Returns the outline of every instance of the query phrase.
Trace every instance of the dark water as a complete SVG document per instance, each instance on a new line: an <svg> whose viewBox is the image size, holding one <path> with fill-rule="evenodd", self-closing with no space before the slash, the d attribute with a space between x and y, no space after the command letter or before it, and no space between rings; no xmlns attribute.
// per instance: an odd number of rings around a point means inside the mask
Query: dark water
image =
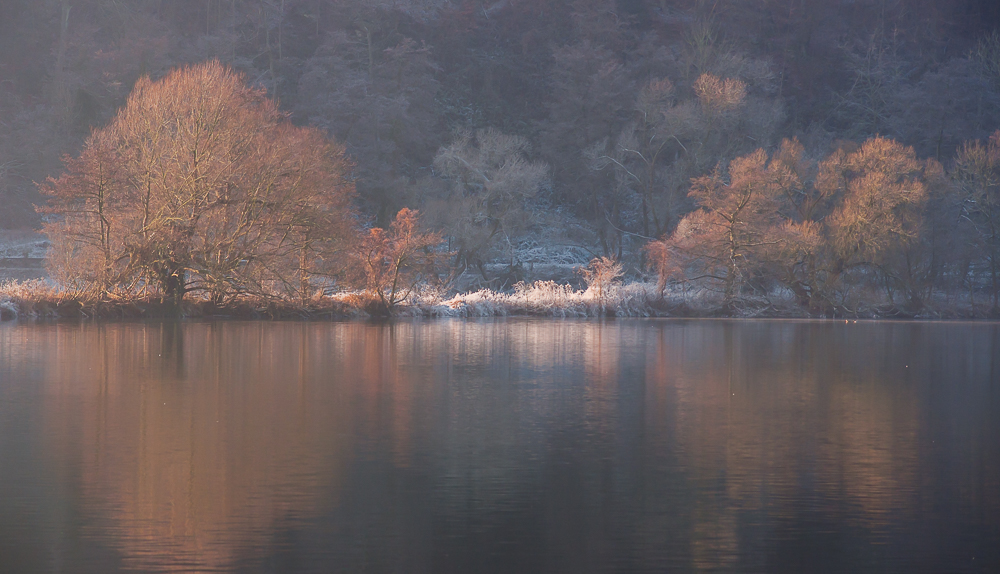
<svg viewBox="0 0 1000 574"><path fill-rule="evenodd" d="M248 323L0 325L0 569L2 573L160 571L481 573L485 572L1000 572L1000 326L988 324L512 320L495 322L448 321L398 324Z"/></svg>

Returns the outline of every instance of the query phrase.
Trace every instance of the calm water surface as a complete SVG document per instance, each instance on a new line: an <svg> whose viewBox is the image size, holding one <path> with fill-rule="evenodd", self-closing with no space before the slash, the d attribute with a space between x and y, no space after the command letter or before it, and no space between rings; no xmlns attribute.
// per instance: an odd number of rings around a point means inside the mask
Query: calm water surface
<svg viewBox="0 0 1000 574"><path fill-rule="evenodd" d="M0 572L376 572L451 573L506 572L1000 572L1000 325L982 324L660 321L458 320L396 324L328 323L0 324Z"/></svg>

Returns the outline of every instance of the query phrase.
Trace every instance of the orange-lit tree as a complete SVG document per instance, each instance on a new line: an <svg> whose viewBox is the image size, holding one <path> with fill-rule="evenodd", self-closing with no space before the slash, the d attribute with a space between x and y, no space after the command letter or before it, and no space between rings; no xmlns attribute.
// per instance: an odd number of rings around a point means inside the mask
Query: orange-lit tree
<svg viewBox="0 0 1000 574"><path fill-rule="evenodd" d="M433 249L442 243L440 233L420 231L417 211L404 208L398 212L389 229L373 228L364 236L357 249L357 254L367 290L374 298L374 311L387 314L390 309L407 298L426 273L432 272L443 255Z"/></svg>
<svg viewBox="0 0 1000 574"><path fill-rule="evenodd" d="M666 274L680 272L689 275L689 279L707 280L720 286L727 306L731 305L748 279L760 270L779 241L774 232L779 222L779 198L788 175L773 161L769 167L767 154L761 149L749 155L735 159L726 172L717 169L712 175L695 179L689 194L701 207L684 218L669 239L655 242L647 248L653 264L660 272L662 289Z"/></svg>
<svg viewBox="0 0 1000 574"><path fill-rule="evenodd" d="M649 243L646 249L660 277L661 290L669 278L696 281L719 287L728 308L734 305L744 286L763 287L750 281L759 277L783 284L794 292L801 304L823 313L846 305L850 288L865 283L884 286L888 300L894 303L893 291L904 290L911 306L920 306L921 289L931 271L917 262L917 249L924 225L928 183L941 179L939 163L918 160L912 149L885 138L871 138L855 149L839 149L815 167L804 159L801 144L786 140L770 160L763 149L732 161L727 169L693 180L689 195L700 208L685 216L671 237Z"/></svg>
<svg viewBox="0 0 1000 574"><path fill-rule="evenodd" d="M247 87L242 77L215 61L172 71L161 80L139 79L129 99L110 124L90 135L79 157L67 159L65 174L41 186L50 197L44 229L54 245L49 265L54 275L69 285L99 296L131 296L151 290L170 302L179 303L188 291L203 291L220 303L242 293L269 295L305 295L314 276L327 274L352 229L350 164L342 147L312 128L295 127L261 89Z"/></svg>

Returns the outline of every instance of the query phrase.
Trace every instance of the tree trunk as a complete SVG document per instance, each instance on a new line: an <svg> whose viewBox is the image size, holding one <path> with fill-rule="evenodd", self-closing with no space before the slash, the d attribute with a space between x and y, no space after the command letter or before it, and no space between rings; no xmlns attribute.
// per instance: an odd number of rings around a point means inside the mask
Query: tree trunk
<svg viewBox="0 0 1000 574"><path fill-rule="evenodd" d="M308 253L307 246L309 244L304 242L302 247L300 248L299 261L299 284L300 295L304 302L309 297L309 275L307 268L308 259L307 257Z"/></svg>
<svg viewBox="0 0 1000 574"><path fill-rule="evenodd" d="M167 264L160 267L158 271L158 278L161 286L163 303L179 309L186 291L185 270L180 266L176 264Z"/></svg>

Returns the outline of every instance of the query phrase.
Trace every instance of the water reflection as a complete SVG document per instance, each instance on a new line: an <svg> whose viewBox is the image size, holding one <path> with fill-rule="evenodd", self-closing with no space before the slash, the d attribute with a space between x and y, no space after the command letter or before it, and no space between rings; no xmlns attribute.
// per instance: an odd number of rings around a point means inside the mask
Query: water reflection
<svg viewBox="0 0 1000 574"><path fill-rule="evenodd" d="M493 321L451 321L389 324L197 323L3 326L0 330L0 543L0 571L380 571L435 572L520 571L985 571L1000 565L1000 397L1000 332L989 324L615 321Z"/></svg>

